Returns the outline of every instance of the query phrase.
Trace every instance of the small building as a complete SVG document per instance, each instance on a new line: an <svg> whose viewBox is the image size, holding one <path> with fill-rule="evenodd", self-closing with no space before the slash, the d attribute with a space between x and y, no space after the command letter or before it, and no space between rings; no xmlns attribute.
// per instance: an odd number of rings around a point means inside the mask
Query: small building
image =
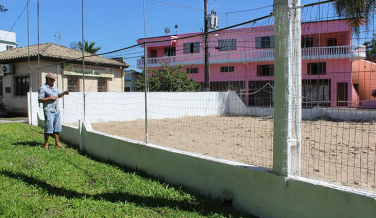
<svg viewBox="0 0 376 218"><path fill-rule="evenodd" d="M17 47L16 38L16 33L2 30L0 30L0 52L3 51L9 50L13 49Z"/></svg>
<svg viewBox="0 0 376 218"><path fill-rule="evenodd" d="M75 49L71 49L64 46L51 43L39 44L39 59L38 56L38 45L22 47L0 52L0 65L5 70L0 75L0 96L7 106L7 110L9 114L24 116L27 115L27 94L30 90L33 92L38 92L40 86L45 83L45 77L46 73L51 72L57 75L56 84L60 91L67 90L71 92L123 92L124 86L123 73L124 69L130 67L127 63L86 53L85 56L85 77L83 77L83 73L82 52ZM30 57L30 68L29 66L28 57ZM85 90L83 90L83 84L85 84Z"/></svg>
<svg viewBox="0 0 376 218"><path fill-rule="evenodd" d="M141 73L134 70L125 70L124 73L124 92L134 92L138 91L136 83L138 79L141 74Z"/></svg>

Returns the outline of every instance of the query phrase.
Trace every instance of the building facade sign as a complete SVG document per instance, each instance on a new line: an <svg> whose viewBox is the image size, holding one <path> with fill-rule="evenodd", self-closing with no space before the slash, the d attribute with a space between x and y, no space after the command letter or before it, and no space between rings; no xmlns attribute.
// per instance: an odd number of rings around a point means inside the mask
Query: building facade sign
<svg viewBox="0 0 376 218"><path fill-rule="evenodd" d="M113 68L109 68L94 66L86 66L85 64L85 76L92 77L110 78L114 78L114 70ZM82 65L74 64L69 64L64 67L64 75L81 76L82 76L83 72L83 67Z"/></svg>

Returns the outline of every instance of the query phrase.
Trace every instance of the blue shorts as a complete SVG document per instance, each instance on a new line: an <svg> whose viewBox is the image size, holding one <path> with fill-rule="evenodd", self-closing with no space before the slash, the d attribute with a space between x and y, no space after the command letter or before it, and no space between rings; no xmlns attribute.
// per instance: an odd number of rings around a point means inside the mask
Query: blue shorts
<svg viewBox="0 0 376 218"><path fill-rule="evenodd" d="M57 132L61 132L62 130L62 128L60 116L60 112L58 111L46 112L45 110L44 114L45 120L45 125L44 132L48 134L51 134Z"/></svg>

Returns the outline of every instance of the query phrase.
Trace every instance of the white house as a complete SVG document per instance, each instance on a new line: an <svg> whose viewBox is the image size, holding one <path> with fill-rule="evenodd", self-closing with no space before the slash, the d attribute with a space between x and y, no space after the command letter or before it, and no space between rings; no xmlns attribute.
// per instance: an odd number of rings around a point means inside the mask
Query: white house
<svg viewBox="0 0 376 218"><path fill-rule="evenodd" d="M0 75L0 96L7 107L8 114L22 116L26 116L28 104L27 99L27 94L31 88L31 92L37 92L40 86L45 83L45 75L49 72L56 74L57 78L55 83L58 87L60 91L67 90L71 92L124 92L124 82L123 75L124 69L130 67L126 62L102 57L88 53L85 54L85 79L83 80L82 52L59 45L51 43L39 44L39 61L38 58L38 46L34 45L29 47L21 47L10 50L0 52L0 64L1 68ZM28 53L30 57L30 67L29 69Z"/></svg>
<svg viewBox="0 0 376 218"><path fill-rule="evenodd" d="M16 33L2 30L0 30L0 51L4 51L16 48L17 47L16 38Z"/></svg>

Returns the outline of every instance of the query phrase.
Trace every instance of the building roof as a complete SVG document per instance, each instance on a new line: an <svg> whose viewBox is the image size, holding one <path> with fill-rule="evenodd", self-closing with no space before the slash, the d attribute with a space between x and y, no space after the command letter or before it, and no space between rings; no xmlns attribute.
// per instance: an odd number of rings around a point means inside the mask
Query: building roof
<svg viewBox="0 0 376 218"><path fill-rule="evenodd" d="M50 59L61 61L68 61L71 63L82 63L82 53L81 51L52 43L47 43L43 44L39 44L39 55L41 60ZM28 56L28 47L27 46L1 52L0 53L0 63L12 62L21 61L27 60ZM89 65L109 66L114 67L116 66L129 67L128 63L120 62L116 60L98 56L85 52L85 63ZM38 57L38 45L29 46L29 50L30 58L34 60Z"/></svg>

